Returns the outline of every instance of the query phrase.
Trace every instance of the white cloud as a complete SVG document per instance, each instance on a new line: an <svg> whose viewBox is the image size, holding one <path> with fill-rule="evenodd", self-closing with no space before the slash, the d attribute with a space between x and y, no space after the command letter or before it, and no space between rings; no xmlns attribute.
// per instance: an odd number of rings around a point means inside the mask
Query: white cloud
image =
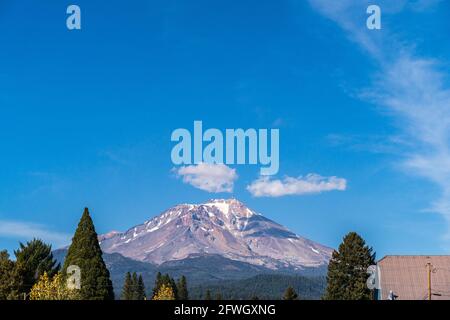
<svg viewBox="0 0 450 320"><path fill-rule="evenodd" d="M44 241L51 243L55 246L58 247L66 245L70 242L71 237L67 234L53 231L49 230L43 225L30 222L17 221L5 220L0 220L0 237L7 238L16 238L21 241L31 240L34 238L38 238Z"/></svg>
<svg viewBox="0 0 450 320"><path fill-rule="evenodd" d="M182 177L183 182L187 183L199 189L209 192L217 193L222 192L233 192L234 182L238 177L235 169L232 169L223 164L211 164L201 163L197 165L184 166L177 169L174 169L178 176Z"/></svg>
<svg viewBox="0 0 450 320"><path fill-rule="evenodd" d="M317 174L309 174L304 177L292 178L294 177L286 177L282 180L277 179L273 180L269 177L265 176L261 177L250 184L247 189L253 196L260 197L277 197L289 195L301 195L318 193L335 190L339 190L342 191L346 189L346 179L340 178L334 176L330 177L323 177Z"/></svg>
<svg viewBox="0 0 450 320"><path fill-rule="evenodd" d="M362 11L366 2L357 0L342 0L336 6L337 1L309 0L313 7L326 17L334 21L346 31L350 38L369 53L370 57L378 63L379 71L373 85L362 98L368 99L383 107L394 117L402 134L402 139L411 147L402 151L402 161L400 165L402 169L409 173L423 177L440 187L441 193L432 205L431 210L441 214L450 226L450 89L446 77L448 71L444 70L438 60L419 56L411 49L414 45L407 46L397 40L398 38L385 29L381 32L370 32L364 29L350 14L356 8ZM418 0L412 3L406 3L402 0L402 5L388 13L394 13L404 9L418 11L425 10L442 1L435 0ZM385 1L381 2L382 9Z"/></svg>
<svg viewBox="0 0 450 320"><path fill-rule="evenodd" d="M450 98L450 89L444 85L444 74L439 69L438 63L434 61L412 57L408 55L404 55L383 72L384 78L376 87L379 91L375 101L389 108L401 120L401 128L406 136L414 143L413 148L403 155L402 168L413 174L423 177L439 186L442 193L429 210L440 213L450 224Z"/></svg>

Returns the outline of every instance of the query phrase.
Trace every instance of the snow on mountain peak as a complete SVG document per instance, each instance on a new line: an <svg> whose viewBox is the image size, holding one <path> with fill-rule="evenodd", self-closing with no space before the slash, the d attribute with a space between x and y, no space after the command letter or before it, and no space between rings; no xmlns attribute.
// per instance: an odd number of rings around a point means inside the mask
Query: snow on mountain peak
<svg viewBox="0 0 450 320"><path fill-rule="evenodd" d="M215 207L221 211L224 215L228 216L230 208L230 206L228 203L224 202L207 202L209 203L205 203L202 205L209 207Z"/></svg>
<svg viewBox="0 0 450 320"><path fill-rule="evenodd" d="M175 206L141 225L136 226L123 233L111 234L102 238L101 245L104 252L111 253L116 252L132 259L157 263L173 260L183 259L192 254L218 254L228 258L273 268L280 265L289 265L294 267L311 266L318 266L328 263L332 250L319 244L299 236L280 225L256 213L241 202L235 199L213 199L201 204L184 204Z"/></svg>
<svg viewBox="0 0 450 320"><path fill-rule="evenodd" d="M229 199L213 199L201 205L209 207L215 207L218 209L228 218L230 217L230 214L234 216L241 217L246 217L248 218L257 214L248 208L241 202L233 198Z"/></svg>

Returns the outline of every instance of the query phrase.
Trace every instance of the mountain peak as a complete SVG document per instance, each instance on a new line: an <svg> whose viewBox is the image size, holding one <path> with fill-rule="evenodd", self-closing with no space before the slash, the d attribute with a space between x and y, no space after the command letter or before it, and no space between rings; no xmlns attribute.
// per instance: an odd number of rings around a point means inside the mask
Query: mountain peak
<svg viewBox="0 0 450 320"><path fill-rule="evenodd" d="M215 207L221 211L225 216L229 217L230 214L234 216L243 217L250 217L257 214L248 208L248 207L238 200L234 198L228 199L212 199L205 203L201 204L201 205L209 207Z"/></svg>
<svg viewBox="0 0 450 320"><path fill-rule="evenodd" d="M212 199L202 204L180 204L169 209L140 225L131 228L123 233L109 234L101 238L101 245L104 252L111 253L116 252L133 259L160 264L167 261L184 259L193 254L206 255L217 254L230 259L246 262L271 268L288 267L300 268L305 267L320 266L326 264L331 256L332 250L310 240L300 237L286 228L258 214L236 199Z"/></svg>

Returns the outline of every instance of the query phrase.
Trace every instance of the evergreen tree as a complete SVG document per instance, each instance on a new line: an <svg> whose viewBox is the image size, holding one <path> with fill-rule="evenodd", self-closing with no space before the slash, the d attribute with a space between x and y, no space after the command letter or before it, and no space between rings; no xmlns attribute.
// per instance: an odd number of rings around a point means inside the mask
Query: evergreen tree
<svg viewBox="0 0 450 320"><path fill-rule="evenodd" d="M294 289L293 287L289 286L286 290L283 297L283 300L296 300L298 299L298 295Z"/></svg>
<svg viewBox="0 0 450 320"><path fill-rule="evenodd" d="M326 292L323 298L327 300L365 300L372 299L372 292L367 287L366 282L368 277L367 268L371 265L375 264L375 255L372 248L367 246L361 236L354 232L351 232L344 237L343 241L340 245L338 251L334 251L328 267Z"/></svg>
<svg viewBox="0 0 450 320"><path fill-rule="evenodd" d="M23 277L24 272L23 270L24 266L19 266L17 263L13 262L14 266L10 273L11 278L10 278L12 285L12 289L9 293L7 299L12 300L22 300L27 299L28 294L30 289L29 287L25 285Z"/></svg>
<svg viewBox="0 0 450 320"><path fill-rule="evenodd" d="M14 287L15 289L14 273L14 269L15 265L13 261L10 260L8 252L5 250L0 252L0 300L4 300L18 298L17 296L13 295Z"/></svg>
<svg viewBox="0 0 450 320"><path fill-rule="evenodd" d="M187 284L186 277L183 275L178 281L177 285L178 297L179 300L187 300L189 299L188 296Z"/></svg>
<svg viewBox="0 0 450 320"><path fill-rule="evenodd" d="M138 297L138 277L135 271L134 273L133 271L131 283L132 285L132 295L131 300L139 300Z"/></svg>
<svg viewBox="0 0 450 320"><path fill-rule="evenodd" d="M70 265L77 265L81 270L81 286L80 293L83 300L114 300L114 294L109 272L102 257L102 252L98 242L97 234L94 225L87 208L86 207L81 218L73 238L72 243L68 250L63 269L65 276L67 269Z"/></svg>
<svg viewBox="0 0 450 320"><path fill-rule="evenodd" d="M212 300L211 295L211 293L209 289L207 289L205 296L205 300Z"/></svg>
<svg viewBox="0 0 450 320"><path fill-rule="evenodd" d="M259 300L259 298L256 294L252 296L251 299L252 300Z"/></svg>
<svg viewBox="0 0 450 320"><path fill-rule="evenodd" d="M178 289L175 280L172 278L167 274L167 279L165 283L166 283L171 287L174 294L175 300L179 300Z"/></svg>
<svg viewBox="0 0 450 320"><path fill-rule="evenodd" d="M21 295L29 293L32 287L45 272L48 276L53 277L57 273L60 268L60 266L53 257L51 246L38 239L34 239L25 244L21 243L19 245L19 249L14 252L16 258L15 267L16 277L20 278L20 284L18 289Z"/></svg>
<svg viewBox="0 0 450 320"><path fill-rule="evenodd" d="M145 300L145 286L143 280L142 275L137 276L136 272L131 273L127 272L125 279L124 285L122 291L122 300Z"/></svg>
<svg viewBox="0 0 450 320"><path fill-rule="evenodd" d="M218 301L223 300L222 294L219 292L218 292L215 297L215 300L220 300Z"/></svg>
<svg viewBox="0 0 450 320"><path fill-rule="evenodd" d="M145 289L145 285L143 280L142 275L139 275L138 281L137 284L137 300L145 300L146 298Z"/></svg>
<svg viewBox="0 0 450 320"><path fill-rule="evenodd" d="M133 285L131 276L130 272L127 272L125 277L125 281L123 286L122 291L121 299L124 300L132 300L133 294Z"/></svg>

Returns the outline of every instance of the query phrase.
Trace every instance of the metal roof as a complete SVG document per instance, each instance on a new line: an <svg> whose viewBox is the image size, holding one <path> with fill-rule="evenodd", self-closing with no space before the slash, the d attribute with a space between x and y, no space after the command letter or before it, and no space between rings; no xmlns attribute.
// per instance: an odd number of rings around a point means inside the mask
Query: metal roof
<svg viewBox="0 0 450 320"><path fill-rule="evenodd" d="M431 278L432 300L450 300L450 256L386 256L378 262L379 272L379 278L381 290L381 299L386 300L391 289L395 295L397 300L428 300L428 277L427 264L431 263L432 267Z"/></svg>

